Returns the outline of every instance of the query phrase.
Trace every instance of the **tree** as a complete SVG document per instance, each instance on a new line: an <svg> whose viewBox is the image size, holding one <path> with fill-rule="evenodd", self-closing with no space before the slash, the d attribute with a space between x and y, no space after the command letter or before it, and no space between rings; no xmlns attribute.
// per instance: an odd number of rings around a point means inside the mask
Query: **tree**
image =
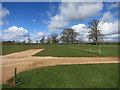
<svg viewBox="0 0 120 90"><path fill-rule="evenodd" d="M57 36L58 38L58 34L52 33L51 36L52 43L58 43Z"/></svg>
<svg viewBox="0 0 120 90"><path fill-rule="evenodd" d="M31 37L30 39L30 34L28 32L28 36L27 40L28 38L28 43L31 43L32 41Z"/></svg>
<svg viewBox="0 0 120 90"><path fill-rule="evenodd" d="M79 37L81 36L77 37L77 43L83 43L83 37Z"/></svg>
<svg viewBox="0 0 120 90"><path fill-rule="evenodd" d="M44 43L45 39L45 37L44 35L40 41L40 43Z"/></svg>
<svg viewBox="0 0 120 90"><path fill-rule="evenodd" d="M38 43L38 40L36 40L36 43Z"/></svg>
<svg viewBox="0 0 120 90"><path fill-rule="evenodd" d="M46 41L46 43L50 44L51 42L52 44L51 40L52 42L51 37L52 36L48 35Z"/></svg>
<svg viewBox="0 0 120 90"><path fill-rule="evenodd" d="M61 41L64 43L75 43L76 41L76 37L78 34L79 33L75 32L75 30L71 28L68 28L64 30L63 31L61 34Z"/></svg>
<svg viewBox="0 0 120 90"><path fill-rule="evenodd" d="M99 27L98 26L100 21L98 20L93 20L87 24L89 24L89 27L87 27L91 29L90 30L88 33L90 34L88 36L90 42L91 39L96 46L100 40L104 38L102 38L103 36L103 35L99 29Z"/></svg>
<svg viewBox="0 0 120 90"><path fill-rule="evenodd" d="M22 43L26 43L25 39L23 42L22 40Z"/></svg>
<svg viewBox="0 0 120 90"><path fill-rule="evenodd" d="M29 36L28 38L28 43L31 43L32 41Z"/></svg>

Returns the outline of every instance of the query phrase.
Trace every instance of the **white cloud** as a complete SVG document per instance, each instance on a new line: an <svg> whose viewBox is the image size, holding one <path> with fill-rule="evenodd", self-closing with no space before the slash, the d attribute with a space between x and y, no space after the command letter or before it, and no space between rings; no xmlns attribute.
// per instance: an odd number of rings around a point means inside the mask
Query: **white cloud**
<svg viewBox="0 0 120 90"><path fill-rule="evenodd" d="M48 20L43 20L42 22L46 24L49 24Z"/></svg>
<svg viewBox="0 0 120 90"><path fill-rule="evenodd" d="M92 3L85 2L87 3L81 2L76 2L78 3L74 2L62 2L62 3L59 8L60 10L59 14L56 15L50 19L50 24L48 25L49 31L54 31L65 28L67 27L69 23L78 22L84 21L92 17L97 16L101 13L100 12L103 8L103 4L99 2L100 3L90 2Z"/></svg>
<svg viewBox="0 0 120 90"><path fill-rule="evenodd" d="M17 40L26 39L28 36L28 30L26 30L26 29L22 27L21 27L14 26L10 27L7 29L3 31L3 40Z"/></svg>
<svg viewBox="0 0 120 90"><path fill-rule="evenodd" d="M110 41L115 42L119 40L119 38L120 34L112 34L110 35L105 35L104 40L105 41Z"/></svg>
<svg viewBox="0 0 120 90"><path fill-rule="evenodd" d="M1 6L3 5L0 5L0 26L7 24L9 23L7 21L3 21L4 18L8 15L9 15L10 12L8 12L10 11L5 8Z"/></svg>
<svg viewBox="0 0 120 90"><path fill-rule="evenodd" d="M101 31L102 29L102 33L105 34L114 34L118 33L118 21L113 21L115 22L100 22L99 26L100 28Z"/></svg>
<svg viewBox="0 0 120 90"><path fill-rule="evenodd" d="M0 26L3 26L9 24L9 22L5 20L4 21L0 21Z"/></svg>
<svg viewBox="0 0 120 90"><path fill-rule="evenodd" d="M102 34L104 34L104 39L103 37L104 41L111 41L109 40L113 41L117 41L118 39L119 34L118 33L118 21L113 21L115 22L100 22L99 26L99 30L100 29ZM88 32L89 30L85 24L77 24L79 25L75 25L70 28L72 28L76 30L76 32L80 33L81 36L84 41L88 41L87 34L88 36Z"/></svg>
<svg viewBox="0 0 120 90"><path fill-rule="evenodd" d="M88 36L88 32L89 30L85 24L77 24L79 25L75 25L70 28L76 29L74 30L79 33L81 38L85 41L88 41L87 34Z"/></svg>
<svg viewBox="0 0 120 90"><path fill-rule="evenodd" d="M46 12L46 14L50 17L54 15L56 11L57 7L54 5L50 4L49 7L49 11Z"/></svg>
<svg viewBox="0 0 120 90"><path fill-rule="evenodd" d="M113 34L109 35L107 35L106 34L105 39L118 40L120 34Z"/></svg>
<svg viewBox="0 0 120 90"><path fill-rule="evenodd" d="M111 42L118 42L119 41L119 37L117 36L120 34L118 34L113 35L109 35L111 36L107 35L104 39L104 41Z"/></svg>
<svg viewBox="0 0 120 90"><path fill-rule="evenodd" d="M43 32L38 32L37 35L38 35L42 36L46 34Z"/></svg>
<svg viewBox="0 0 120 90"><path fill-rule="evenodd" d="M112 15L109 11L105 13L104 14L101 20L104 22L107 22L105 21L109 22L113 20L113 16Z"/></svg>
<svg viewBox="0 0 120 90"><path fill-rule="evenodd" d="M103 40L106 42L114 42L112 38L108 38Z"/></svg>
<svg viewBox="0 0 120 90"><path fill-rule="evenodd" d="M116 3L114 4L108 5L107 8L108 10L116 8L118 8L118 3Z"/></svg>
<svg viewBox="0 0 120 90"><path fill-rule="evenodd" d="M0 41L2 41L2 34L0 34Z"/></svg>
<svg viewBox="0 0 120 90"><path fill-rule="evenodd" d="M81 34L86 33L88 30L85 24L77 24L79 25L75 25L70 28L72 28L76 30L76 32L80 33Z"/></svg>
<svg viewBox="0 0 120 90"><path fill-rule="evenodd" d="M99 25L101 31L104 35L104 41L118 41L118 34L119 36L118 31L118 20L114 20L113 18L115 14L111 14L109 11L105 13L104 14ZM113 5L113 4L108 8L111 9L114 7L115 9L115 5L118 5L116 4Z"/></svg>
<svg viewBox="0 0 120 90"><path fill-rule="evenodd" d="M43 32L39 32L34 34L32 33L31 35L28 31L27 29L26 31L26 29L22 27L13 26L11 27L7 28L9 29L3 30L3 40L7 40L5 41L10 40L21 41L26 40L27 42L29 36L30 38L34 43L36 40L40 40L42 36L47 35Z"/></svg>
<svg viewBox="0 0 120 90"><path fill-rule="evenodd" d="M40 40L42 36L43 36L47 35L43 32L37 32L39 33L31 34L30 33L30 37L35 43L35 40Z"/></svg>
<svg viewBox="0 0 120 90"><path fill-rule="evenodd" d="M59 30L60 29L64 29L66 26L67 28L68 22L63 20L65 19L61 16L55 15L57 16L52 17L49 25L48 24L49 31L54 31L52 32Z"/></svg>
<svg viewBox="0 0 120 90"><path fill-rule="evenodd" d="M49 9L46 13L49 17L53 16L56 12L58 8L57 7L56 5L52 4L52 2L49 2Z"/></svg>
<svg viewBox="0 0 120 90"><path fill-rule="evenodd" d="M120 34L114 34L110 35L107 35L106 38L118 38L118 37Z"/></svg>
<svg viewBox="0 0 120 90"><path fill-rule="evenodd" d="M5 17L10 13L9 10L5 9L7 8L2 7L2 5L0 5L0 17L3 18Z"/></svg>

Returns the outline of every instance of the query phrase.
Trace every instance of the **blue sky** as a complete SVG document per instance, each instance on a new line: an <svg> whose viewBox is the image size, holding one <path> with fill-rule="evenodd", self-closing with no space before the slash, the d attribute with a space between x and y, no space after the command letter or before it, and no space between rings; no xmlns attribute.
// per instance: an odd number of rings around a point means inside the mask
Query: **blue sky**
<svg viewBox="0 0 120 90"><path fill-rule="evenodd" d="M3 3L3 7L4 7L10 11L10 14L7 18L6 16L6 20L10 22L10 24L3 27L3 29L7 29L9 27L14 25L20 27L24 27L29 30L30 33L33 33L34 31L38 32L36 31L46 32L47 30L46 24L42 22L44 21L42 20L46 20L49 19L49 18L46 12L49 11L50 5L50 3L45 2L41 3L43 2L36 3L38 2L32 3L28 2L30 3L23 2L25 3L19 2L21 3L15 2L17 3ZM58 6L58 3L52 3L56 6ZM36 20L34 23L33 20Z"/></svg>
<svg viewBox="0 0 120 90"><path fill-rule="evenodd" d="M118 23L118 14L117 16L118 10L117 3L115 2L103 2L95 3L91 2L87 3L76 3L70 2L72 3L65 2L67 3L55 2L11 2L3 2L2 5L3 10L2 23L3 36L3 40L26 40L28 33L31 35L31 40L32 38L34 42L35 41L39 39L44 35L46 35L46 36L54 32L58 33L62 32L63 29L68 27L71 28L76 29L76 31L84 35L83 36L85 39L86 42L87 40L86 36L88 33L88 29L86 29L86 28L91 20L98 19L102 20L102 21L100 26L104 33L105 34L110 36L106 36L106 40L113 40L116 36L117 38L118 33L115 32L118 30L114 30L110 27L116 27ZM13 36L12 33L15 32L15 33ZM22 29L19 28L23 27L22 28ZM84 10L81 9L83 8ZM10 38L7 37L12 37Z"/></svg>

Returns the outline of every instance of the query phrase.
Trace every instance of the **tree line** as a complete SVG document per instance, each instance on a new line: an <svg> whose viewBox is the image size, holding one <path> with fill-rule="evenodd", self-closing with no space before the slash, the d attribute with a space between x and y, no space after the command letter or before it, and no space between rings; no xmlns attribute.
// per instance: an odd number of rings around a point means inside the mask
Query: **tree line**
<svg viewBox="0 0 120 90"><path fill-rule="evenodd" d="M83 42L82 39L81 39L77 37L81 35L80 34L76 32L75 31L75 30L71 28L67 28L63 30L60 34L60 36L56 33L52 33L51 35L46 37L47 36L42 36L42 37L41 39L36 41L37 45L39 43L45 44L43 43L50 44L55 44L59 43L68 44L74 44ZM89 30L87 38L92 42L92 44L96 45L100 43L101 41L102 43L103 37L104 36L101 32L101 31L98 26L100 22L100 20L93 20L87 24L90 26L87 28L91 29ZM32 40L30 38L29 36L27 41L23 41L22 43L32 43ZM15 43L14 41L12 42L8 41L8 43ZM20 43L19 41L18 43ZM5 41L4 42L5 44Z"/></svg>
<svg viewBox="0 0 120 90"><path fill-rule="evenodd" d="M60 38L58 38L58 34L53 33L52 35L51 33L51 37L50 35L46 40L44 35L40 41L40 43L58 43L73 44L83 42L80 38L76 38L79 36L80 36L80 34L76 32L75 31L75 30L71 28L67 28L63 30L60 35ZM93 42L93 44L97 45L102 40L104 35L101 33L101 29L100 31L98 26L100 21L101 20L93 20L87 24L90 26L88 27L90 30L88 33L90 34L87 36L89 40L89 41Z"/></svg>

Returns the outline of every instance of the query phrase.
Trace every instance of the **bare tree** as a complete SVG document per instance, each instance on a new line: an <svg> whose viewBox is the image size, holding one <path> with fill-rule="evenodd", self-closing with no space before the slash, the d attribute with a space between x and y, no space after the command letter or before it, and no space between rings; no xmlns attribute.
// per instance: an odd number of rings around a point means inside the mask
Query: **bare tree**
<svg viewBox="0 0 120 90"><path fill-rule="evenodd" d="M89 24L89 27L87 27L91 29L90 30L88 33L90 34L88 36L90 42L91 39L96 46L100 40L103 39L103 35L99 29L99 27L98 26L100 21L98 20L93 20L87 24Z"/></svg>

